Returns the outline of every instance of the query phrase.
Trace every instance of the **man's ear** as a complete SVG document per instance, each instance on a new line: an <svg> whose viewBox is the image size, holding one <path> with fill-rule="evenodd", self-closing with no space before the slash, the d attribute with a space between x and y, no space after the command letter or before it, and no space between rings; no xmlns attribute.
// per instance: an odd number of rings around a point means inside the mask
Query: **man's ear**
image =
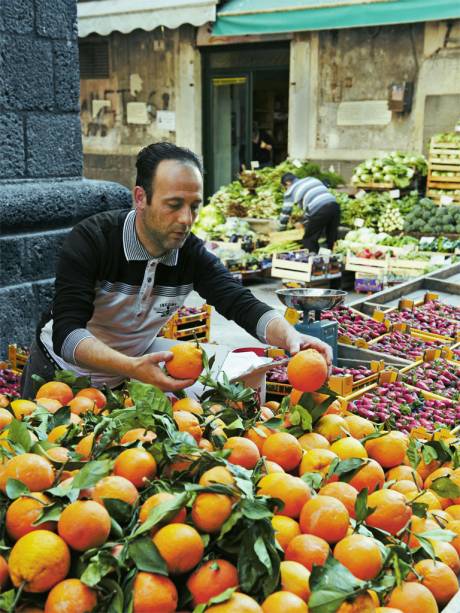
<svg viewBox="0 0 460 613"><path fill-rule="evenodd" d="M133 191L133 195L135 208L137 210L143 210L147 204L147 199L145 190L140 186L135 186Z"/></svg>

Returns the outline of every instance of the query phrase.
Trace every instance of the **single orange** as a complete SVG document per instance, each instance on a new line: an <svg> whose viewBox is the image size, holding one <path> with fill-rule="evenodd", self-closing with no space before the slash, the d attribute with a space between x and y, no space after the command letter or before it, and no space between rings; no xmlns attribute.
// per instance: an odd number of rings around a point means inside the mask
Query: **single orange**
<svg viewBox="0 0 460 613"><path fill-rule="evenodd" d="M323 565L328 557L330 552L329 544L323 539L314 535L308 534L302 534L293 538L290 542L285 553L285 560L290 561L295 561L303 565L311 572L313 565Z"/></svg>
<svg viewBox="0 0 460 613"><path fill-rule="evenodd" d="M232 474L226 467L222 466L216 466L210 469L209 469L202 474L199 480L199 484L204 487L215 484L222 484L231 486L235 484L235 480Z"/></svg>
<svg viewBox="0 0 460 613"><path fill-rule="evenodd" d="M107 402L106 396L99 389L92 387L88 388L84 388L78 391L76 395L78 397L83 397L88 398L96 403L98 409L102 410L106 406Z"/></svg>
<svg viewBox="0 0 460 613"><path fill-rule="evenodd" d="M51 463L40 455L32 453L25 453L13 457L5 464L1 479L2 485L2 491L5 492L7 480L10 478L18 480L28 487L30 491L38 492L49 488L53 485L55 473Z"/></svg>
<svg viewBox="0 0 460 613"><path fill-rule="evenodd" d="M96 591L90 588L78 579L65 579L54 586L48 595L45 605L44 613L61 613L65 612L80 613L91 613L97 604L97 595Z"/></svg>
<svg viewBox="0 0 460 613"><path fill-rule="evenodd" d="M412 516L412 511L403 495L398 492L387 489L384 489L371 493L368 498L367 507L375 509L373 513L367 517L366 521L367 525L384 530L394 535L404 528Z"/></svg>
<svg viewBox="0 0 460 613"><path fill-rule="evenodd" d="M250 469L254 468L260 458L260 453L255 443L247 438L236 436L229 438L225 443L223 449L226 450L230 450L231 452L227 459L230 463L242 466L245 468Z"/></svg>
<svg viewBox="0 0 460 613"><path fill-rule="evenodd" d="M387 603L389 607L393 607L400 610L404 613L438 613L438 607L434 597L427 587L419 583L413 582L403 582L400 586L396 587L391 593Z"/></svg>
<svg viewBox="0 0 460 613"><path fill-rule="evenodd" d="M330 496L341 501L347 510L350 517L355 518L355 504L358 492L355 488L348 483L338 481L336 482L328 483L321 488L318 493L325 496Z"/></svg>
<svg viewBox="0 0 460 613"><path fill-rule="evenodd" d="M384 468L391 468L399 465L403 463L407 450L407 445L405 440L398 436L393 431L380 437L368 440L365 444L365 447L370 458L375 460Z"/></svg>
<svg viewBox="0 0 460 613"><path fill-rule="evenodd" d="M359 493L362 489L367 488L369 493L370 493L379 488L383 487L385 479L385 475L382 467L374 460L369 459L365 463L354 475L349 481L349 484L353 486Z"/></svg>
<svg viewBox="0 0 460 613"><path fill-rule="evenodd" d="M333 461L339 457L332 451L329 449L318 448L320 449L312 449L305 452L302 459L299 469L299 474L302 475L306 473L315 472L320 473L325 477L329 471L330 466Z"/></svg>
<svg viewBox="0 0 460 613"><path fill-rule="evenodd" d="M287 591L279 591L271 594L266 598L262 604L262 609L264 613L280 613L288 611L291 613L308 613L308 608L306 603L299 597L295 594Z"/></svg>
<svg viewBox="0 0 460 613"><path fill-rule="evenodd" d="M280 465L283 469L287 471L295 469L299 464L302 458L302 447L296 438L291 434L284 432L277 432L270 435L263 444L262 453L267 459L275 462Z"/></svg>
<svg viewBox="0 0 460 613"><path fill-rule="evenodd" d="M150 513L155 507L164 502L172 500L177 496L168 492L160 492L151 496L145 500L140 509L139 516L139 522L142 523L146 520ZM184 523L186 518L186 510L183 506L178 512L168 523Z"/></svg>
<svg viewBox="0 0 460 613"><path fill-rule="evenodd" d="M459 590L458 580L451 568L442 562L431 560L433 559L426 559L415 564L414 569L417 575L421 576L421 583L428 588L435 598L438 605L443 606L447 604ZM415 576L414 574L414 580L417 580Z"/></svg>
<svg viewBox="0 0 460 613"><path fill-rule="evenodd" d="M71 548L77 551L84 551L95 547L99 547L107 541L111 528L111 519L106 509L100 503L90 500L78 500L68 505L62 512L58 522L58 533Z"/></svg>
<svg viewBox="0 0 460 613"><path fill-rule="evenodd" d="M282 549L285 551L290 541L301 533L299 525L297 521L290 517L282 515L274 515L271 520L272 526L275 532L275 537Z"/></svg>
<svg viewBox="0 0 460 613"><path fill-rule="evenodd" d="M93 412L95 413L99 412L97 405L94 400L84 396L80 396L76 395L69 403L69 406L73 414L80 415Z"/></svg>
<svg viewBox="0 0 460 613"><path fill-rule="evenodd" d="M92 496L95 501L103 504L104 498L111 498L121 500L132 505L136 500L138 496L137 488L128 480L122 476L112 475L103 478L98 482L94 488Z"/></svg>
<svg viewBox="0 0 460 613"><path fill-rule="evenodd" d="M220 604L214 605L206 609L206 613L263 613L263 609L259 605L254 599L247 595L239 592L234 592L230 598L230 599Z"/></svg>
<svg viewBox="0 0 460 613"><path fill-rule="evenodd" d="M333 554L336 559L342 564L356 577L363 580L370 580L375 578L381 571L383 564L383 559L378 543L372 538L359 534L351 534L338 542L335 546Z"/></svg>
<svg viewBox="0 0 460 613"><path fill-rule="evenodd" d="M173 613L177 610L178 596L177 590L173 582L167 577L148 572L138 572L135 578L132 589L133 593L133 613Z"/></svg>
<svg viewBox="0 0 460 613"><path fill-rule="evenodd" d="M74 396L73 392L69 385L62 382L52 381L44 384L40 387L36 395L36 399L45 398L50 398L58 401L63 405L61 406L66 406Z"/></svg>
<svg viewBox="0 0 460 613"><path fill-rule="evenodd" d="M51 499L41 492L32 492L27 496L22 496L12 501L7 510L5 518L5 525L8 535L15 541L31 531L42 529L41 530L55 531L57 523L51 520L35 526L34 523L40 516L45 506L51 503Z"/></svg>
<svg viewBox="0 0 460 613"><path fill-rule="evenodd" d="M229 496L222 494L205 492L198 494L192 506L191 518L195 527L199 530L206 533L215 533L219 531L225 522L230 516L232 512L232 501Z"/></svg>
<svg viewBox="0 0 460 613"><path fill-rule="evenodd" d="M173 355L173 358L165 363L166 371L173 377L177 379L198 379L203 369L203 356L202 351L195 343L185 342L174 346L168 349Z"/></svg>
<svg viewBox="0 0 460 613"><path fill-rule="evenodd" d="M349 431L351 436L357 439L361 439L375 432L375 427L373 423L369 420L357 415L348 415L344 417L344 418L348 426Z"/></svg>
<svg viewBox="0 0 460 613"><path fill-rule="evenodd" d="M170 524L161 528L153 537L153 541L167 565L169 573L174 574L182 574L190 571L199 563L203 556L204 550L203 542L199 534L195 528L185 524Z"/></svg>
<svg viewBox="0 0 460 613"><path fill-rule="evenodd" d="M299 352L289 361L287 369L287 374L289 382L295 389L305 392L313 392L319 389L326 382L328 375L328 367L325 359L319 352L313 349L307 349Z"/></svg>
<svg viewBox="0 0 460 613"><path fill-rule="evenodd" d="M122 451L115 461L113 472L116 475L126 478L138 488L146 486L151 479L156 475L157 469L157 464L155 458L149 452L142 448L132 448Z"/></svg>
<svg viewBox="0 0 460 613"><path fill-rule="evenodd" d="M223 559L214 559L206 562L194 571L187 581L187 587L192 597L192 601L194 606L208 602L210 599L220 594L230 588L234 588L238 587L239 581L237 569L233 564Z"/></svg>
<svg viewBox="0 0 460 613"><path fill-rule="evenodd" d="M337 439L345 437L349 435L349 428L345 418L339 415L331 414L329 415L323 415L318 421L315 427L315 431L323 436L331 443Z"/></svg>
<svg viewBox="0 0 460 613"><path fill-rule="evenodd" d="M178 410L183 411L187 411L193 413L197 415L203 415L203 409L201 405L197 400L188 397L177 400L173 405L173 412Z"/></svg>
<svg viewBox="0 0 460 613"><path fill-rule="evenodd" d="M66 577L70 568L70 553L68 547L63 539L52 532L45 530L36 530L24 535L16 542L11 551L8 562L11 579L15 587L19 587L24 581L24 591L38 593L47 591Z"/></svg>
<svg viewBox="0 0 460 613"><path fill-rule="evenodd" d="M10 405L16 419L21 420L24 418L22 417L32 414L37 408L37 404L29 400L23 399L16 399L12 401Z"/></svg>
<svg viewBox="0 0 460 613"><path fill-rule="evenodd" d="M57 412L57 410L63 406L58 400L49 398L44 398L44 397L37 400L37 405L46 408L49 412L53 414Z"/></svg>
<svg viewBox="0 0 460 613"><path fill-rule="evenodd" d="M390 469L386 474L386 480L388 481L393 480L397 481L406 480L410 480L416 484L418 488L422 488L423 484L423 481L419 473L415 471L412 467L405 465L400 465Z"/></svg>
<svg viewBox="0 0 460 613"><path fill-rule="evenodd" d="M330 448L330 444L328 440L324 436L320 434L315 432L311 432L302 435L298 440L302 448L307 451L313 449L320 449L318 448L328 449Z"/></svg>
<svg viewBox="0 0 460 613"><path fill-rule="evenodd" d="M258 494L280 499L285 505L277 511L289 517L294 518L298 518L304 505L311 497L311 492L309 486L301 479L285 473L276 472L268 474L261 479L258 484Z"/></svg>
<svg viewBox="0 0 460 613"><path fill-rule="evenodd" d="M198 443L202 436L202 432L199 420L194 414L186 411L174 411L173 414L173 418L177 426L179 431L184 432L188 432Z"/></svg>
<svg viewBox="0 0 460 613"><path fill-rule="evenodd" d="M318 495L306 503L302 509L299 520L300 529L305 534L311 534L321 538L330 544L335 543L344 538L347 533L349 526L349 515L347 510L343 503L339 500L330 496Z"/></svg>
<svg viewBox="0 0 460 613"><path fill-rule="evenodd" d="M280 571L281 589L295 594L307 603L310 596L310 590L309 583L310 573L306 567L299 563L294 561L282 561L280 565Z"/></svg>

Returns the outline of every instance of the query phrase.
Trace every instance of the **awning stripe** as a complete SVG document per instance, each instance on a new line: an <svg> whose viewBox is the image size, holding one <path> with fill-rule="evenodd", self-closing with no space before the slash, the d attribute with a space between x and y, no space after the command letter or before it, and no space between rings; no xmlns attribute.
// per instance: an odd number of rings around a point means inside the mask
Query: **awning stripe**
<svg viewBox="0 0 460 613"><path fill-rule="evenodd" d="M202 25L210 21L215 21L217 0L180 0L173 3L169 0L95 0L88 2L78 3L78 31L81 38L93 33L107 35L114 31L128 33L136 29L150 31L160 26L164 26L173 29L187 23L197 26Z"/></svg>
<svg viewBox="0 0 460 613"><path fill-rule="evenodd" d="M296 0L230 0L217 15L217 19L213 29L213 36L235 36L269 34L289 32L399 24L460 18L460 0L365 0Z"/></svg>

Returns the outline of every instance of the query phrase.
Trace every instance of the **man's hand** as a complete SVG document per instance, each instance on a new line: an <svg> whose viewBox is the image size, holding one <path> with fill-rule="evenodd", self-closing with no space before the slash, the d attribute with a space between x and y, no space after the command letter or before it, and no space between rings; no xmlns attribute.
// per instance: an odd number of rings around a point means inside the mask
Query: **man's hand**
<svg viewBox="0 0 460 613"><path fill-rule="evenodd" d="M167 362L173 358L173 353L168 351L147 354L137 358L133 358L133 368L131 373L131 377L142 382L154 385L163 391L170 392L178 391L188 387L196 382L192 379L180 380L172 378L163 372L159 365L162 362Z"/></svg>
<svg viewBox="0 0 460 613"><path fill-rule="evenodd" d="M332 366L332 350L330 346L315 337L303 334L299 332L283 318L281 317L271 320L268 325L266 333L267 343L284 349L293 355L304 349L311 348L316 350L323 355L327 363L329 374Z"/></svg>

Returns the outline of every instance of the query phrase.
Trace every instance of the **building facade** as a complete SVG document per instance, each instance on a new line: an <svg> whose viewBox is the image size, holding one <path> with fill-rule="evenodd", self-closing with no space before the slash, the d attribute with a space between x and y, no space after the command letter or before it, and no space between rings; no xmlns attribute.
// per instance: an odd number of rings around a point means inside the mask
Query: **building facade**
<svg viewBox="0 0 460 613"><path fill-rule="evenodd" d="M460 117L460 4L442 0L435 15L394 12L387 24L380 14L368 17L369 26L359 22L351 13L342 15L339 8L317 19L312 10L304 24L300 5L312 4L298 1L300 15L294 23L280 13L272 22L262 0L253 1L245 11L245 0L231 0L216 6L217 0L182 0L173 4L157 0L144 15L131 9L146 2L116 0L107 11L105 1L91 0L79 3L79 23L81 78L81 111L85 176L117 180L131 188L134 178L134 158L139 148L155 140L168 139L193 149L204 156L208 194L233 178L242 165L250 166L255 152L252 145L254 127L272 138L271 163L277 163L287 156L316 160L327 168L332 166L347 178L357 162L383 151L399 149L423 152L432 134L452 129ZM241 24L237 19L247 19L252 10L252 21ZM361 3L349 0L352 9ZM396 0L390 0L387 6L399 4Z"/></svg>

